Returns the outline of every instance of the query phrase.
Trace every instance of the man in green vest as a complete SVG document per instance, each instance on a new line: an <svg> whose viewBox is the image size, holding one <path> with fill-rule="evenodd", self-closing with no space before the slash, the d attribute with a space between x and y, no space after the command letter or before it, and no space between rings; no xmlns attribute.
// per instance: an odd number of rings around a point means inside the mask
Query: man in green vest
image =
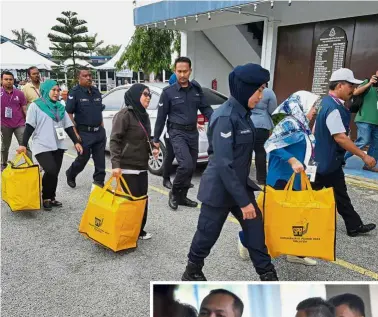
<svg viewBox="0 0 378 317"><path fill-rule="evenodd" d="M361 149L368 145L369 145L368 155L374 157L378 162L378 69L370 80L366 80L354 91L353 95L357 96L363 94L364 94L362 105L356 116L355 121L357 128L357 139L355 142L356 146ZM369 168L368 166L364 165L363 169L373 172L378 172L378 166ZM354 154L347 152L345 156L345 161Z"/></svg>

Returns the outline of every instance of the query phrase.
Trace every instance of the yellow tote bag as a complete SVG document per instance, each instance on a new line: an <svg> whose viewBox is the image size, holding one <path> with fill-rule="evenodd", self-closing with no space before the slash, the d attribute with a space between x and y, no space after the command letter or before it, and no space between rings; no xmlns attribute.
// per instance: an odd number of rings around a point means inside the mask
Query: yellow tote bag
<svg viewBox="0 0 378 317"><path fill-rule="evenodd" d="M32 161L23 153L17 155L12 162L8 162L7 166L2 173L2 198L9 206L12 211L35 210L41 209L41 174L38 165L34 165ZM25 163L17 165L23 157Z"/></svg>
<svg viewBox="0 0 378 317"><path fill-rule="evenodd" d="M89 238L116 252L118 251L136 247L141 227L145 207L147 200L147 196L135 197L122 191L120 184L121 180L129 194L131 193L127 184L123 177L116 178L117 184L116 188L112 188L112 182L115 177L111 177L106 183L103 188L96 185L90 195L88 203L82 217L79 229L80 233Z"/></svg>
<svg viewBox="0 0 378 317"><path fill-rule="evenodd" d="M266 186L265 193L261 193L256 201L264 216L265 241L271 256L276 257L282 254L289 255L313 257L331 261L335 261L336 225L336 209L333 188L326 188L318 191L312 190L311 185L305 173L302 172L301 177L302 187L301 191L292 191L295 175L293 174L284 190L276 190L269 186Z"/></svg>

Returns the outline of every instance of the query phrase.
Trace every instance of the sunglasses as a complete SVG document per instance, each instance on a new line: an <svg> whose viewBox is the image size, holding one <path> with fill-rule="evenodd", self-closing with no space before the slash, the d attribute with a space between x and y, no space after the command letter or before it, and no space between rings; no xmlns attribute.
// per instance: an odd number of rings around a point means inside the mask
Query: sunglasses
<svg viewBox="0 0 378 317"><path fill-rule="evenodd" d="M151 98L152 96L152 94L147 92L143 92L143 96Z"/></svg>

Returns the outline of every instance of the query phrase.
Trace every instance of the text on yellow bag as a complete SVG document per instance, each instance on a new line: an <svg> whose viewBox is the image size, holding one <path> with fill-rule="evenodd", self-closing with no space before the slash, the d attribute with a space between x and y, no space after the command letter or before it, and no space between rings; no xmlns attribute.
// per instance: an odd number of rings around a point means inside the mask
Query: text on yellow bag
<svg viewBox="0 0 378 317"><path fill-rule="evenodd" d="M318 191L312 190L311 185L305 173L301 172L302 191L293 191L293 187L295 174L292 175L284 190L277 190L267 185L264 192L260 194L257 200L258 205L263 213L264 217L265 241L271 256L276 257L282 254L300 256L314 257L332 261L335 261L336 225L336 209L333 188L326 188Z"/></svg>

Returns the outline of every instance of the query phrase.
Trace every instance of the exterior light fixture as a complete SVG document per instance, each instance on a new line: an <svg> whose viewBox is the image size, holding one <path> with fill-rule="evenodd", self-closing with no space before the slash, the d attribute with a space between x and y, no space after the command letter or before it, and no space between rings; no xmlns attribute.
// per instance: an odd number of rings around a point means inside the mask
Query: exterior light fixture
<svg viewBox="0 0 378 317"><path fill-rule="evenodd" d="M208 16L208 20L211 20L211 15L209 11Z"/></svg>
<svg viewBox="0 0 378 317"><path fill-rule="evenodd" d="M271 9L273 9L274 5L274 0L271 0Z"/></svg>
<svg viewBox="0 0 378 317"><path fill-rule="evenodd" d="M196 13L195 17L197 24L198 22L198 15Z"/></svg>
<svg viewBox="0 0 378 317"><path fill-rule="evenodd" d="M136 0L132 0L134 1L132 2L135 7L136 5Z"/></svg>
<svg viewBox="0 0 378 317"><path fill-rule="evenodd" d="M291 6L292 2L292 0L289 0L288 5Z"/></svg>
<svg viewBox="0 0 378 317"><path fill-rule="evenodd" d="M187 22L187 17L184 17L184 21L186 25Z"/></svg>
<svg viewBox="0 0 378 317"><path fill-rule="evenodd" d="M257 4L254 4L254 12L258 11L257 10Z"/></svg>

